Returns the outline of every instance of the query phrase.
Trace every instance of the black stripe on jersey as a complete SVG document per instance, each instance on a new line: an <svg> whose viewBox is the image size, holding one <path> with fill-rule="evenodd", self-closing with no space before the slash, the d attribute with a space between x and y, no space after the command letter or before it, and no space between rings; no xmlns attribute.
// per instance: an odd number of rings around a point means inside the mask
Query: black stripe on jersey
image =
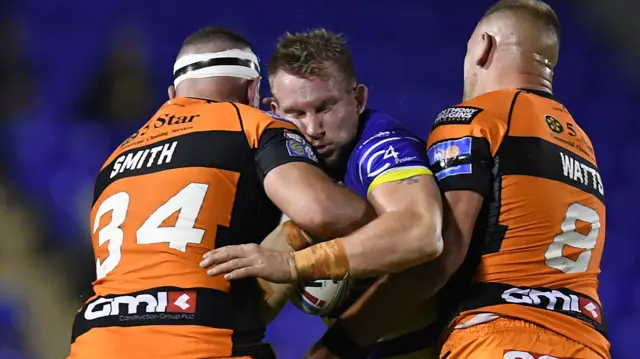
<svg viewBox="0 0 640 359"><path fill-rule="evenodd" d="M488 254L498 252L506 235L508 227L500 223L500 217L502 206L502 177L500 156L502 147L504 140L509 134L513 118L513 114L517 100L522 91L519 91L515 93L510 105L507 120L507 125L503 139L499 146L494 159L492 171L493 177L492 193L494 198L485 206L483 204L483 218L488 219L483 223L475 226L485 231L485 242L484 247L473 247L483 254ZM470 269L469 275L474 272L476 263L469 261L474 265L469 267Z"/></svg>
<svg viewBox="0 0 640 359"><path fill-rule="evenodd" d="M73 325L71 343L92 329L110 327L130 327L156 325L170 325L174 326L189 325L201 326L211 328L233 330L232 339L232 356L255 356L266 349L262 344L265 328L260 320L247 322L247 316L254 315L242 309L247 302L254 306L255 298L261 294L255 280L240 280L233 283L231 293L209 288L160 287L119 295L108 295L97 297L86 303L76 315Z"/></svg>
<svg viewBox="0 0 640 359"><path fill-rule="evenodd" d="M247 139L244 133L240 131L206 131L202 132L193 132L155 142L151 144L123 152L104 168L98 176L94 190L93 204L95 203L105 189L112 183L120 179L153 173L166 170L189 167L205 167L240 172L245 168L248 162L253 160L253 153L248 150Z"/></svg>
<svg viewBox="0 0 640 359"><path fill-rule="evenodd" d="M601 177L597 167L578 155L555 144L538 137L516 137L508 136L504 140L500 150L500 167L501 175L524 175L538 177L561 182L595 196L604 204L604 192Z"/></svg>
<svg viewBox="0 0 640 359"><path fill-rule="evenodd" d="M459 293L460 303L456 309L456 315L466 311L498 305L519 305L541 309L563 314L586 323L607 338L608 328L604 313L599 302L584 294L565 288L523 287L517 287L507 284L491 282L492 283L483 282L470 285ZM534 323L544 327L545 323Z"/></svg>
<svg viewBox="0 0 640 359"><path fill-rule="evenodd" d="M444 161L435 162L431 167L432 173L438 173L445 169L449 167L455 167L461 165L469 164L473 164L473 157L469 155L462 155L452 158L448 159ZM479 141L487 141L483 138L480 138ZM442 165L446 162L446 167Z"/></svg>
<svg viewBox="0 0 640 359"><path fill-rule="evenodd" d="M72 343L80 336L93 328L114 327L128 327L152 325L195 325L223 329L235 329L235 322L234 311L228 308L234 308L233 296L229 293L213 289L200 288L159 287L146 290L119 295L108 295L95 298L85 304L77 314L73 324L72 337Z"/></svg>

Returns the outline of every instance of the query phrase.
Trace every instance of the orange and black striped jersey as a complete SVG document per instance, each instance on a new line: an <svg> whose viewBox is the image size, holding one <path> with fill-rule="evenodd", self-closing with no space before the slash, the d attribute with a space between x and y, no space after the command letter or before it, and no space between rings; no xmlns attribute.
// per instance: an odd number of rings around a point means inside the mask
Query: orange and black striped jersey
<svg viewBox="0 0 640 359"><path fill-rule="evenodd" d="M70 358L204 358L255 355L261 346L265 328L259 314L260 293L255 279L228 282L220 276L210 277L199 265L203 254L212 249L232 244L258 243L278 225L281 213L265 194L262 181L271 169L290 162L303 162L316 165L316 156L310 145L292 124L245 105L188 98L178 98L164 104L144 126L121 144L104 164L97 178L90 221L95 255L97 280L93 284L94 294L78 312L74 325Z"/></svg>
<svg viewBox="0 0 640 359"><path fill-rule="evenodd" d="M477 221L466 264L457 274L457 279L474 275L472 285L456 289L457 317L450 327L470 325L483 319L477 314L486 313L526 320L554 331L594 349L605 358L609 357L609 344L606 338L606 325L598 296L598 277L605 238L606 216L603 185L591 142L564 106L547 93L529 90L502 90L488 93L441 112L435 122L428 143L429 162L443 191L471 190L483 195L484 204ZM460 274L468 270L468 276Z"/></svg>

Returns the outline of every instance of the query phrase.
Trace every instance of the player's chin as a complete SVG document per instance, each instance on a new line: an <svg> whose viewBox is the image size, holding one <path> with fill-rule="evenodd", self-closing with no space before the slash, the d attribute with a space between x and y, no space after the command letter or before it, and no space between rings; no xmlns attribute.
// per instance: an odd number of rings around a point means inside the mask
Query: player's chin
<svg viewBox="0 0 640 359"><path fill-rule="evenodd" d="M332 150L326 152L322 154L320 154L320 160L324 166L331 168L334 168L340 164L340 156L338 151Z"/></svg>

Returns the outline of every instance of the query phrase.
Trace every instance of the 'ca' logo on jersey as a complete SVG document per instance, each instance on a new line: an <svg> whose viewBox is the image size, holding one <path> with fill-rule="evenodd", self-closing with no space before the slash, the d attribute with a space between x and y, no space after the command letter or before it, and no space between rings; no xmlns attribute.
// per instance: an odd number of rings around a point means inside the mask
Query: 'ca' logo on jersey
<svg viewBox="0 0 640 359"><path fill-rule="evenodd" d="M554 132L558 134L561 134L564 130L562 125L559 120L550 115L545 115L545 120L546 122L548 127Z"/></svg>

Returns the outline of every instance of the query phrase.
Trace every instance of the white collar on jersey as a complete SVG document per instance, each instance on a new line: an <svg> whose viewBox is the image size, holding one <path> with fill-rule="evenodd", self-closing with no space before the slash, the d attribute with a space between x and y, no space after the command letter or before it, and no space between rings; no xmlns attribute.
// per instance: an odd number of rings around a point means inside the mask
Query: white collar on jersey
<svg viewBox="0 0 640 359"><path fill-rule="evenodd" d="M234 77L246 79L254 79L260 76L260 72L259 61L257 57L252 51L239 49L234 49L225 51L197 54L191 54L183 56L176 60L173 70L174 76L174 86L187 79L198 78L216 77L220 76L229 77Z"/></svg>

